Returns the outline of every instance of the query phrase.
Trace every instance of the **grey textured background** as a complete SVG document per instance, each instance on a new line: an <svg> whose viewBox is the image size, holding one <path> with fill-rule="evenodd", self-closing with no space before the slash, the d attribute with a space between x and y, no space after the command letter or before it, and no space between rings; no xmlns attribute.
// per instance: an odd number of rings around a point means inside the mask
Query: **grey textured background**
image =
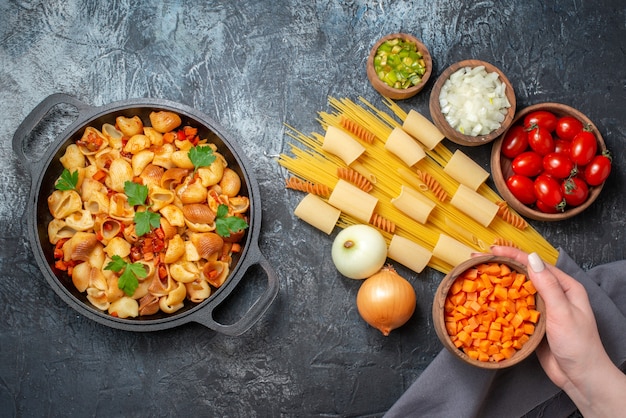
<svg viewBox="0 0 626 418"><path fill-rule="evenodd" d="M514 1L355 1L321 0L225 1L123 0L107 2L84 0L0 1L0 157L2 165L0 191L0 416L222 416L226 417L305 416L381 416L441 350L428 317L432 295L442 275L430 269L417 276L402 269L418 293L418 309L409 323L386 338L361 320L355 307L357 284L339 276L330 262L330 238L293 218L292 211L301 196L284 190L285 173L272 156L287 150L284 123L306 133L320 130L315 112L328 110L327 97L364 97L376 105L382 102L367 80L364 65L370 46L384 34L402 31L421 37L433 56L436 75L456 60L479 58L500 66L514 85L519 108L539 102L561 102L581 110L598 126L615 157L614 170L600 198L588 211L571 220L551 224L531 222L552 244L565 248L584 268L624 258L624 141L626 137L626 6L622 0ZM156 333L131 333L107 328L76 314L55 295L39 272L24 234L26 223L23 218L30 186L29 171L11 150L11 139L19 124L38 103L54 92L65 92L94 107L134 97L160 97L193 106L220 122L245 150L261 188L263 219L260 247L281 278L280 296L260 321L242 337L228 337L194 324ZM422 93L400 105L426 113L432 80ZM489 146L467 151L488 169ZM51 139L62 127L50 120L42 129ZM29 146L35 160L46 143Z"/></svg>

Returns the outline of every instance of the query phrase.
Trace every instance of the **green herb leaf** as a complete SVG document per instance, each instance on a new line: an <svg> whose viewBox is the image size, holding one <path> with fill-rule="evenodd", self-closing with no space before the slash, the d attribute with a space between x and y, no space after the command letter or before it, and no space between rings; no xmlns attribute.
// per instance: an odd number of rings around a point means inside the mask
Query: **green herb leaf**
<svg viewBox="0 0 626 418"><path fill-rule="evenodd" d="M141 236L149 232L150 232L151 228L158 228L160 225L160 214L147 210L135 212L134 218L135 226L135 231L138 236Z"/></svg>
<svg viewBox="0 0 626 418"><path fill-rule="evenodd" d="M77 188L78 180L78 170L71 172L67 169L65 167L60 177L55 184L55 188L58 190L65 191L74 190Z"/></svg>
<svg viewBox="0 0 626 418"><path fill-rule="evenodd" d="M124 184L124 191L128 199L128 203L132 206L139 205L144 205L148 194L148 187L131 181L126 181Z"/></svg>
<svg viewBox="0 0 626 418"><path fill-rule="evenodd" d="M188 155L190 159L194 166L194 172L201 167L208 167L215 161L216 157L213 152L213 149L209 146L206 145L202 146L194 146L188 151Z"/></svg>
<svg viewBox="0 0 626 418"><path fill-rule="evenodd" d="M219 204L218 208L215 221L216 225L216 233L223 237L230 237L230 233L236 233L245 229L249 227L247 223L244 219L234 216L228 216L228 207L223 204Z"/></svg>
<svg viewBox="0 0 626 418"><path fill-rule="evenodd" d="M144 266L140 263L128 263L118 255L113 255L110 262L105 266L105 270L111 270L117 273L123 270L122 274L118 277L118 288L124 291L127 296L132 296L137 288L139 278L144 278L147 276L147 272Z"/></svg>
<svg viewBox="0 0 626 418"><path fill-rule="evenodd" d="M124 269L127 263L125 262L123 258L118 255L114 255L111 257L112 261L110 262L105 266L105 270L110 270L115 272L119 272L123 269Z"/></svg>

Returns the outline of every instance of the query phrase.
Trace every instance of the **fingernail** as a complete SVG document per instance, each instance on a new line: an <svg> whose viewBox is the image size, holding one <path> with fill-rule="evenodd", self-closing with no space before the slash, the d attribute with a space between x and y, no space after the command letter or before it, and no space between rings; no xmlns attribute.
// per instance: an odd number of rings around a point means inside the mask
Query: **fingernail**
<svg viewBox="0 0 626 418"><path fill-rule="evenodd" d="M543 271L545 267L544 263L541 259L537 253L533 252L528 257L528 262L530 267L534 272L538 273Z"/></svg>

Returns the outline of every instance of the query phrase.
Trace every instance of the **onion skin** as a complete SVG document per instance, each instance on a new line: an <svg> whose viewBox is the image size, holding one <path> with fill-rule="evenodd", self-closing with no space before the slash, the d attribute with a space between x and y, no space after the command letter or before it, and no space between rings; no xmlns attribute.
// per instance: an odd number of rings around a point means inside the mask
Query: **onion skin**
<svg viewBox="0 0 626 418"><path fill-rule="evenodd" d="M405 324L412 316L416 307L416 295L412 285L402 277L390 266L385 266L378 272L365 280L358 291L356 304L359 314L368 324L382 332L383 336L388 336L391 331Z"/></svg>

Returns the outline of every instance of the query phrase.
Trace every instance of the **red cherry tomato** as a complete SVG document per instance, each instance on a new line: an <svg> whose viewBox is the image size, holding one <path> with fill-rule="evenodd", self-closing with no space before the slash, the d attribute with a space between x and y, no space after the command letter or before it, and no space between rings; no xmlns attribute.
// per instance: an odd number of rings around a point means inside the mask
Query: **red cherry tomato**
<svg viewBox="0 0 626 418"><path fill-rule="evenodd" d="M555 148L554 152L559 153L563 153L569 156L571 148L571 142L563 139L559 138L555 139Z"/></svg>
<svg viewBox="0 0 626 418"><path fill-rule="evenodd" d="M605 152L603 154L595 156L587 166L585 167L584 174L585 181L591 186L596 186L602 184L608 177L610 173L611 169L611 158Z"/></svg>
<svg viewBox="0 0 626 418"><path fill-rule="evenodd" d="M523 126L519 125L513 125L507 132L503 140L501 149L503 154L507 157L512 159L526 150L528 146L528 135Z"/></svg>
<svg viewBox="0 0 626 418"><path fill-rule="evenodd" d="M568 205L573 207L578 206L585 202L587 199L589 194L589 190L586 182L578 177L573 177L563 181L561 185L561 190L567 204Z"/></svg>
<svg viewBox="0 0 626 418"><path fill-rule="evenodd" d="M554 177L559 179L563 179L569 177L574 169L574 164L571 160L568 155L561 153L552 152L543 157L543 168L545 173L549 174Z"/></svg>
<svg viewBox="0 0 626 418"><path fill-rule="evenodd" d="M595 136L591 131L583 130L576 135L572 140L570 154L572 161L579 166L584 166L588 164L596 154L597 150L597 141Z"/></svg>
<svg viewBox="0 0 626 418"><path fill-rule="evenodd" d="M583 123L576 118L572 116L564 116L557 119L556 132L557 136L565 140L572 140L576 134L583 130Z"/></svg>
<svg viewBox="0 0 626 418"><path fill-rule="evenodd" d="M553 214L555 214L559 212L556 207L548 205L539 200L537 200L535 204L536 208L540 211L544 213Z"/></svg>
<svg viewBox="0 0 626 418"><path fill-rule="evenodd" d="M557 119L556 115L549 111L542 110L538 110L530 113L524 118L524 128L530 128L536 126L541 127L551 133L556 129L557 123Z"/></svg>
<svg viewBox="0 0 626 418"><path fill-rule="evenodd" d="M542 172L543 168L543 158L537 153L533 151L527 151L520 154L514 158L512 162L511 167L515 174L522 175L528 177L534 177L538 175Z"/></svg>
<svg viewBox="0 0 626 418"><path fill-rule="evenodd" d="M549 131L543 128L538 126L538 127L533 128L528 131L528 142L532 150L543 156L554 151L555 147L554 139Z"/></svg>
<svg viewBox="0 0 626 418"><path fill-rule="evenodd" d="M508 188L515 197L521 202L526 205L531 205L536 202L536 197L534 191L534 184L533 180L525 176L514 174L508 178L506 183Z"/></svg>
<svg viewBox="0 0 626 418"><path fill-rule="evenodd" d="M541 174L534 180L534 189L537 200L542 202L548 206L553 207L559 211L563 211L566 203L559 182L554 178L546 174Z"/></svg>

